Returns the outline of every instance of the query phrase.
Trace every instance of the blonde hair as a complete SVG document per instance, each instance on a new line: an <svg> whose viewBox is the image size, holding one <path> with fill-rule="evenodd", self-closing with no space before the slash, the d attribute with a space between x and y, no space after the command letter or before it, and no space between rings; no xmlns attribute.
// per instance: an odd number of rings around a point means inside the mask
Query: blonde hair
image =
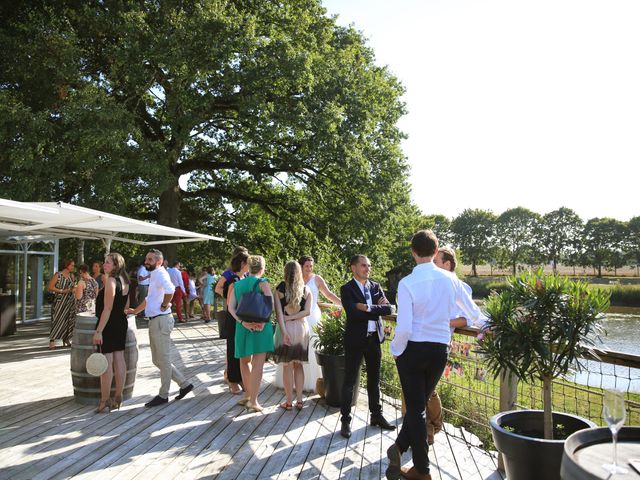
<svg viewBox="0 0 640 480"><path fill-rule="evenodd" d="M105 258L109 257L112 260L114 267L109 276L116 278L120 277L125 284L129 285L129 276L126 271L126 266L125 261L122 255L116 252L112 252L105 255Z"/></svg>
<svg viewBox="0 0 640 480"><path fill-rule="evenodd" d="M301 267L299 263L295 261L290 261L285 265L284 272L285 294L285 299L287 302L287 306L294 308L300 304L305 292L304 290L305 286Z"/></svg>
<svg viewBox="0 0 640 480"><path fill-rule="evenodd" d="M249 267L249 272L254 275L265 269L265 261L264 257L257 255L250 255L248 259L247 263Z"/></svg>

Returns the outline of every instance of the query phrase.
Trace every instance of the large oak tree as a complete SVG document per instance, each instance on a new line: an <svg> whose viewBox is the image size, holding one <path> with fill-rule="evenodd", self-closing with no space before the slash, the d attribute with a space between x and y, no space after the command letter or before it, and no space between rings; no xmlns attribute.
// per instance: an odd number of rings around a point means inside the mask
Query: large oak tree
<svg viewBox="0 0 640 480"><path fill-rule="evenodd" d="M23 2L1 9L0 49L5 52L0 61L0 184L9 197L20 200L60 200L156 220L163 224L225 235L243 220L236 215L254 204L280 222L310 231L319 238L331 237L346 251L373 244L381 238L397 208L408 203L407 166L399 146L403 135L395 124L404 111L401 84L383 67L376 66L373 54L358 31L336 25L317 0L254 1L174 0Z"/></svg>

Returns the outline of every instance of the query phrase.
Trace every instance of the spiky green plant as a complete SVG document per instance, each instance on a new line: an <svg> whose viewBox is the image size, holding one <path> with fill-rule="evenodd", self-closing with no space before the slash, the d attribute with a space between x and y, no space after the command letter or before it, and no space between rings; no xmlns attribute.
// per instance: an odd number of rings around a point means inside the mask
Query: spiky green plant
<svg viewBox="0 0 640 480"><path fill-rule="evenodd" d="M485 306L489 319L484 329L486 333L480 342L480 352L485 355L487 368L497 376L509 371L527 383L539 378L543 384L544 422L544 435L546 439L553 439L551 388L552 380L575 370L581 370L580 358L598 358L593 350L596 338L602 333L601 321L603 314L609 307L609 293L602 291L589 289L586 283L555 275L545 275L541 269L535 272L526 272L508 279L507 286L502 292L490 294Z"/></svg>

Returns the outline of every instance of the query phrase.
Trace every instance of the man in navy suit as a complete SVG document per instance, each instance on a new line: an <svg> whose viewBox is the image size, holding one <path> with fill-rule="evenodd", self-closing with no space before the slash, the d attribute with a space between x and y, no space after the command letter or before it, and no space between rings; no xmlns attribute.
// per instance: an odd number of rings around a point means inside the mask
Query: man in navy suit
<svg viewBox="0 0 640 480"><path fill-rule="evenodd" d="M344 340L346 369L342 393L341 420L341 435L346 438L350 437L351 407L353 391L359 381L360 366L364 356L366 364L368 397L371 414L371 425L379 425L382 429L395 430L395 426L390 424L382 415L382 408L380 402L380 384L381 344L385 338L380 316L392 314L392 308L379 284L368 279L372 266L365 255L355 255L350 261L353 279L341 287L341 301L347 317Z"/></svg>

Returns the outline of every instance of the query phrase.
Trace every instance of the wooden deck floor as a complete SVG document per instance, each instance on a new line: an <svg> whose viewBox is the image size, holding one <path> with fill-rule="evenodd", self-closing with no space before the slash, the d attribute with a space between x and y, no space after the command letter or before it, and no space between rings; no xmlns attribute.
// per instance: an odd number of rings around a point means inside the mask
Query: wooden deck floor
<svg viewBox="0 0 640 480"><path fill-rule="evenodd" d="M339 412L317 397L308 398L302 411L285 411L277 407L285 393L269 384L276 368L270 364L266 365L261 401L267 408L263 414L249 413L235 403L239 397L229 394L223 381L224 347L212 325L198 321L177 326L172 335L175 345L174 360L193 381L195 390L181 401L150 409L142 405L156 394L159 386L158 372L151 363L147 328L138 328L139 360L134 396L119 411L108 414L93 414L93 408L74 402L69 363L69 349L48 350L48 322L19 326L18 336L0 338L0 479L42 479L57 478L128 479L175 478L240 479L376 479L383 478L387 463L385 451L396 437L396 432L384 432L369 426L365 390L354 416L353 435L348 441L339 435ZM452 426L447 426L448 433L437 434L435 446L429 451L433 479L502 479L496 468L495 458L476 447L466 445ZM400 413L391 405L383 405L386 417L397 424L401 422ZM410 463L410 454L404 454L403 460Z"/></svg>

